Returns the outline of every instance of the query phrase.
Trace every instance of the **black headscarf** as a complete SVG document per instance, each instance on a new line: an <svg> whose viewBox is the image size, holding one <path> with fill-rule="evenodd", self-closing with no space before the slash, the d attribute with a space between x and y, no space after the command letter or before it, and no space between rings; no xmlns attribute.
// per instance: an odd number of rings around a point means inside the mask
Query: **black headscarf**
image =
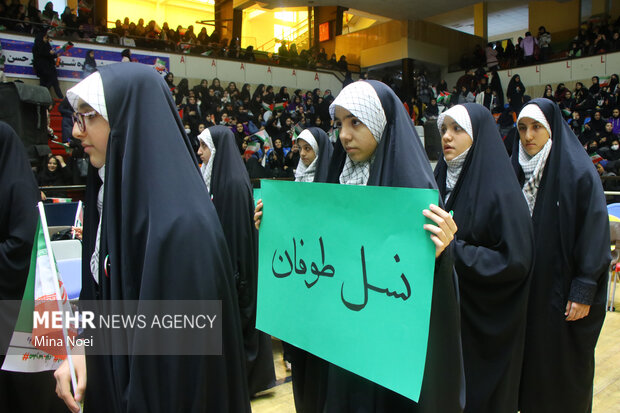
<svg viewBox="0 0 620 413"><path fill-rule="evenodd" d="M7 123L0 121L0 200L0 266L0 300L22 300L30 263L30 258L37 222L38 213L36 207L39 197L39 192L22 143L15 132ZM4 332L12 331L17 315L2 311L0 315L0 326ZM5 350L11 335L4 334L0 339L0 349ZM7 351L2 351L0 356L4 356Z"/></svg>
<svg viewBox="0 0 620 413"><path fill-rule="evenodd" d="M495 122L489 111L477 104L465 104L473 130L473 142L467 154L458 179L446 205L446 210L453 211L458 230L454 244L455 268L459 278L461 305L461 323L466 380L467 400L466 411L482 413L518 411L518 392L524 343L529 277L533 263L534 249L532 227L528 207L514 174ZM434 172L441 194L445 197L448 165L442 155Z"/></svg>
<svg viewBox="0 0 620 413"><path fill-rule="evenodd" d="M594 372L594 348L604 320L607 285L607 272L611 257L609 247L610 240L608 215L601 181L590 159L564 119L558 105L545 99L536 99L529 102L539 106L551 127L552 146L538 191L532 218L536 248L535 264L530 291L523 370L521 384L520 407L522 411L542 412L555 411L589 411L592 401L592 384ZM566 322L564 316L567 300L591 305L589 315L582 320ZM518 139L512 157L512 165L522 186L524 182L524 173L518 163Z"/></svg>
<svg viewBox="0 0 620 413"><path fill-rule="evenodd" d="M379 412L414 411L422 413L441 412L449 413L461 412L465 403L465 388L460 333L460 320L457 282L455 278L451 248L447 248L436 261L435 268L429 335L424 375L419 404L334 365L329 365L327 371L316 369L317 363L306 363L305 368L308 372L313 368L319 372L312 379L305 378L306 393L316 392L315 406L311 406L309 411L326 412L352 412L356 411ZM421 188L437 188L430 164L415 129L400 100L388 86L379 81L367 81L376 91L387 119L381 140L375 152L375 158L370 168L368 185L379 186ZM337 141L328 172L327 182L338 183L346 158L346 153L340 141Z"/></svg>
<svg viewBox="0 0 620 413"><path fill-rule="evenodd" d="M214 205L225 235L237 284L245 348L249 388L251 395L275 386L275 379L271 337L255 328L256 312L258 261L258 235L253 223L254 205L251 183L232 132L225 126L208 127L216 150L215 154L210 188Z"/></svg>
<svg viewBox="0 0 620 413"><path fill-rule="evenodd" d="M152 68L136 63L105 65L100 70L110 128L106 159L99 259L98 285L93 279L89 265L94 248L99 218L96 199L101 183L94 168L90 168L87 190L84 231L82 299L127 300L221 300L223 313L222 356L87 356L88 382L85 398L88 410L93 412L138 411L148 406L150 411L174 411L183 406L185 411L250 411L237 300L228 250L219 220L197 166L196 160L166 83ZM127 338L135 343L142 337L138 328Z"/></svg>
<svg viewBox="0 0 620 413"><path fill-rule="evenodd" d="M315 127L307 128L312 134L316 140L319 147L318 158L314 178L314 182L326 182L329 167L333 150L333 146L326 132L319 128Z"/></svg>

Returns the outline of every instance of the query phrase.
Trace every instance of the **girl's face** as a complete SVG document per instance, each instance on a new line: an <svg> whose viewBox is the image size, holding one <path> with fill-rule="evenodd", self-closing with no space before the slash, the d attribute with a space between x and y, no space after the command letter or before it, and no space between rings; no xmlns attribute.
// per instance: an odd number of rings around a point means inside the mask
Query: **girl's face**
<svg viewBox="0 0 620 413"><path fill-rule="evenodd" d="M520 82L520 78L518 75L515 79L516 82Z"/></svg>
<svg viewBox="0 0 620 413"><path fill-rule="evenodd" d="M548 131L541 123L531 118L521 118L518 123L518 129L521 142L527 153L531 156L536 155L544 146L550 138Z"/></svg>
<svg viewBox="0 0 620 413"><path fill-rule="evenodd" d="M297 144L300 150L300 158L305 166L308 167L316 158L316 154L311 145L302 139L298 139Z"/></svg>
<svg viewBox="0 0 620 413"><path fill-rule="evenodd" d="M54 172L57 169L58 165L58 161L56 158L52 157L48 158L47 167L50 172Z"/></svg>
<svg viewBox="0 0 620 413"><path fill-rule="evenodd" d="M200 141L200 146L197 153L204 164L208 163L211 156L211 151L207 145L201 140Z"/></svg>
<svg viewBox="0 0 620 413"><path fill-rule="evenodd" d="M601 113L600 112L596 112L594 116L594 119L599 120L600 120L601 116Z"/></svg>
<svg viewBox="0 0 620 413"><path fill-rule="evenodd" d="M442 125L441 129L443 154L446 161L450 161L460 155L471 146L473 142L470 136L454 119L449 116L446 116Z"/></svg>
<svg viewBox="0 0 620 413"><path fill-rule="evenodd" d="M75 138L80 140L85 152L89 155L90 163L96 168L101 168L105 163L106 159L107 147L110 131L109 123L87 103L80 99L78 102L78 114L95 113L84 117L84 131L81 130L77 122L74 123L72 133Z"/></svg>
<svg viewBox="0 0 620 413"><path fill-rule="evenodd" d="M214 80L214 85L217 87L221 86L220 85L220 81L217 79Z"/></svg>
<svg viewBox="0 0 620 413"><path fill-rule="evenodd" d="M339 131L339 138L350 159L355 162L361 162L368 161L372 156L377 148L378 144L371 132L365 124L354 115L346 109L337 105L335 108L334 125Z"/></svg>
<svg viewBox="0 0 620 413"><path fill-rule="evenodd" d="M242 133L244 131L244 127L242 123L238 123L236 126L237 132Z"/></svg>
<svg viewBox="0 0 620 413"><path fill-rule="evenodd" d="M207 80L203 80L202 82L201 80L201 86L204 87L208 87L208 82Z"/></svg>
<svg viewBox="0 0 620 413"><path fill-rule="evenodd" d="M605 128L607 133L611 133L613 129L613 124L609 122L607 124L606 122Z"/></svg>
<svg viewBox="0 0 620 413"><path fill-rule="evenodd" d="M274 144L275 148L280 149L282 148L282 141L280 139L276 139L274 142Z"/></svg>

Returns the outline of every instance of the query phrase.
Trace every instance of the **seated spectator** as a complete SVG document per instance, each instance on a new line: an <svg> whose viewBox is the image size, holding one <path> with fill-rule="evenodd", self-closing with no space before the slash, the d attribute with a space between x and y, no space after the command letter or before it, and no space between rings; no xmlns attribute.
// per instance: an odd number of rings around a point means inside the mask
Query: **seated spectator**
<svg viewBox="0 0 620 413"><path fill-rule="evenodd" d="M576 103L574 98L572 98L572 93L566 88L564 94L564 98L559 104L561 110L566 120L567 119L571 118L574 111L575 111L575 107Z"/></svg>
<svg viewBox="0 0 620 413"><path fill-rule="evenodd" d="M278 56L282 58L284 58L288 57L288 50L286 46L286 42L284 41L283 40L279 48L278 49Z"/></svg>
<svg viewBox="0 0 620 413"><path fill-rule="evenodd" d="M44 7L44 9L41 14L41 19L43 23L50 24L54 21L58 21L59 19L58 13L53 9L53 4L50 0L50 2L46 3Z"/></svg>
<svg viewBox="0 0 620 413"><path fill-rule="evenodd" d="M567 89L564 83L559 83L554 94L554 98L555 102L559 103L565 98Z"/></svg>
<svg viewBox="0 0 620 413"><path fill-rule="evenodd" d="M243 54L242 59L248 61L252 62L256 60L253 49L253 45L252 47L251 45L246 48L244 53Z"/></svg>
<svg viewBox="0 0 620 413"><path fill-rule="evenodd" d="M197 43L204 46L208 46L210 39L206 29L206 27L203 27L199 33L197 37Z"/></svg>
<svg viewBox="0 0 620 413"><path fill-rule="evenodd" d="M317 56L317 63L322 64L326 64L327 62L327 55L325 51L325 48L321 48L320 51Z"/></svg>
<svg viewBox="0 0 620 413"><path fill-rule="evenodd" d="M338 62L336 58L336 53L332 54L330 59L327 62L327 67L331 69L337 69L338 67Z"/></svg>
<svg viewBox="0 0 620 413"><path fill-rule="evenodd" d="M613 133L620 136L620 108L616 107L612 110L612 115L608 120L612 125L612 129Z"/></svg>
<svg viewBox="0 0 620 413"><path fill-rule="evenodd" d="M574 134L579 138L581 143L583 144L586 142L581 142L581 137L583 130L583 125L581 121L579 112L575 111L571 113L571 117L568 121L570 127Z"/></svg>
<svg viewBox="0 0 620 413"><path fill-rule="evenodd" d="M284 87L281 87L279 92L275 97L275 101L279 103L280 102L287 102L290 100L290 96L289 96L287 87L283 86Z"/></svg>
<svg viewBox="0 0 620 413"><path fill-rule="evenodd" d="M547 89L546 88L542 97L547 99L553 102L555 102L555 98L552 90Z"/></svg>
<svg viewBox="0 0 620 413"><path fill-rule="evenodd" d="M593 45L593 50L595 54L602 54L607 53L608 49L609 49L609 45L604 34L600 33L596 38Z"/></svg>
<svg viewBox="0 0 620 413"><path fill-rule="evenodd" d="M344 72L348 71L348 63L345 55L341 55L341 56L338 62L337 61L337 66L339 70Z"/></svg>
<svg viewBox="0 0 620 413"><path fill-rule="evenodd" d="M130 36L129 30L124 30L123 36L120 39L120 45L126 47L136 47L136 43L134 39Z"/></svg>
<svg viewBox="0 0 620 413"><path fill-rule="evenodd" d="M219 98L221 98L223 96L224 90L221 86L219 78L215 78L212 80L211 87L214 91L215 96Z"/></svg>
<svg viewBox="0 0 620 413"><path fill-rule="evenodd" d="M183 42L185 43L192 44L192 45L196 44L197 38L194 32L194 30L193 25L189 25L184 34L183 38Z"/></svg>
<svg viewBox="0 0 620 413"><path fill-rule="evenodd" d="M137 25L136 25L134 34L137 36L141 37L145 37L144 36L146 32L146 28L144 25L144 19L142 18L140 18Z"/></svg>
<svg viewBox="0 0 620 413"><path fill-rule="evenodd" d="M475 102L475 98L473 94L464 86L462 86L458 98L457 104L471 103Z"/></svg>
<svg viewBox="0 0 620 413"><path fill-rule="evenodd" d="M568 56L572 58L581 57L582 53L582 49L583 48L579 47L578 42L574 41L571 44L570 48L568 50Z"/></svg>
<svg viewBox="0 0 620 413"><path fill-rule="evenodd" d="M51 152L45 159L44 162L39 169L37 176L38 186L60 186L72 184L72 174L70 169L66 164L62 156L58 155L54 156ZM65 197L66 193L64 191L46 190L41 192L42 199L57 197Z"/></svg>
<svg viewBox="0 0 620 413"><path fill-rule="evenodd" d="M611 52L615 52L620 51L620 34L618 31L614 31L611 39L609 43L609 51Z"/></svg>
<svg viewBox="0 0 620 413"><path fill-rule="evenodd" d="M605 126L605 130L599 135L599 139L598 144L599 144L599 148L604 147L610 147L612 142L618 139L617 135L613 133L613 124L610 122L606 122Z"/></svg>

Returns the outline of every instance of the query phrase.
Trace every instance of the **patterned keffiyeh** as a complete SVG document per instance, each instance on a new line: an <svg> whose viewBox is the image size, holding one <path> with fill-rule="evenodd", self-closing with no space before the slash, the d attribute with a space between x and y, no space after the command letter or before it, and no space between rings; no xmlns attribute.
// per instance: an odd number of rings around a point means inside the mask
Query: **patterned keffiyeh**
<svg viewBox="0 0 620 413"><path fill-rule="evenodd" d="M465 161L468 153L472 147L469 147L462 153L453 159L449 161L446 160L447 167L446 182L446 196L445 201L447 202L459 178Z"/></svg>
<svg viewBox="0 0 620 413"><path fill-rule="evenodd" d="M537 193L548 157L550 153L553 141L549 139L541 150L535 156L530 156L525 149L520 141L519 144L519 162L525 176L525 183L522 190L528 204L530 215L532 215L535 205ZM517 122L524 118L529 118L538 122L544 126L551 138L552 134L551 129L544 114L538 105L534 104L529 104L524 107L520 113Z"/></svg>
<svg viewBox="0 0 620 413"><path fill-rule="evenodd" d="M548 157L550 153L552 145L552 141L550 138L541 150L535 156L530 156L523 147L521 142L519 142L519 163L525 175L525 183L522 190L528 204L530 215L532 215L535 205L537 193Z"/></svg>
<svg viewBox="0 0 620 413"><path fill-rule="evenodd" d="M377 142L380 143L383 132L387 123L387 120L377 93L369 83L363 81L359 81L351 84L344 88L331 105L329 109L332 119L334 118L335 106L339 106L347 110L361 121L370 131ZM370 167L374 158L374 154L369 160L362 162L354 162L347 155L344 167L340 175L339 180L340 184L355 185L366 185L368 181L370 172Z"/></svg>

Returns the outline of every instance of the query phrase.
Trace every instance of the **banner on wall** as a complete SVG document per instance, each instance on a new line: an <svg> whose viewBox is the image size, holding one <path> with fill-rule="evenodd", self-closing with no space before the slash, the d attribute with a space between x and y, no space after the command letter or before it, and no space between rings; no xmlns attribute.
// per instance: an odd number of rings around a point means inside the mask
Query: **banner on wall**
<svg viewBox="0 0 620 413"><path fill-rule="evenodd" d="M82 68L86 52L92 49L95 53L95 59L98 67L121 62L121 54L118 48L111 48L97 44L75 43L75 45L60 56L60 60L57 70L59 80L78 81L83 78ZM4 34L0 40L2 53L5 59L5 65L4 69L6 77L36 78L32 64L32 48L34 44L34 38ZM132 60L152 66L159 72L163 74L170 71L170 58L166 55L141 50L132 52ZM52 47L56 48L64 44L65 40L51 40Z"/></svg>

